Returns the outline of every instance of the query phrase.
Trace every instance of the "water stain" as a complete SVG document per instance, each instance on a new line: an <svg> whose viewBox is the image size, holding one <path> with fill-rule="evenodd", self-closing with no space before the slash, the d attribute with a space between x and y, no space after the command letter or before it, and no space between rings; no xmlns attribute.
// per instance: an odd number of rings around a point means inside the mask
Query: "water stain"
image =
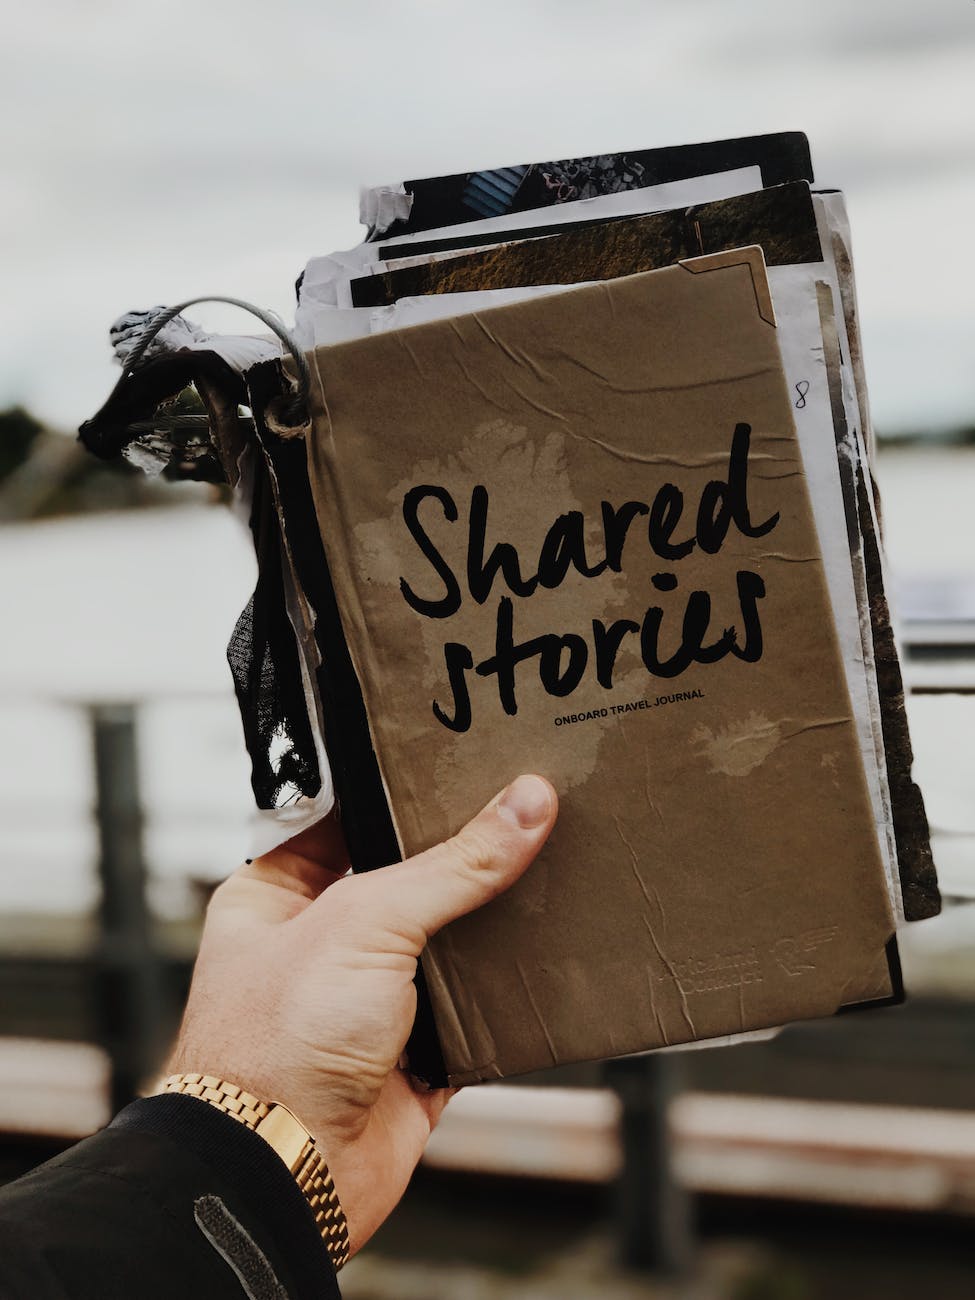
<svg viewBox="0 0 975 1300"><path fill-rule="evenodd" d="M754 711L739 721L713 731L702 725L697 726L691 734L692 743L703 749L712 771L735 777L746 776L768 758L778 746L781 738L780 725Z"/></svg>

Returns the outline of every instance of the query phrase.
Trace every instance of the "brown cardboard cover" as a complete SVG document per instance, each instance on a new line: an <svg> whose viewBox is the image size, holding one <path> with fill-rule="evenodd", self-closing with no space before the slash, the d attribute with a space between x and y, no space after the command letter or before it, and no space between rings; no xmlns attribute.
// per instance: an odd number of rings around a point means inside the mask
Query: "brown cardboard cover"
<svg viewBox="0 0 975 1300"><path fill-rule="evenodd" d="M516 773L532 769L548 776L561 794L561 814L550 842L521 882L486 908L445 928L430 944L423 963L449 1077L457 1084L819 1016L892 993L886 950L893 925L774 328L762 313L764 268L740 249L695 275L682 265L319 350L309 472L345 634L355 663L401 847L409 855L452 833ZM516 548L522 583L532 586L547 533L546 582L521 595L511 571L472 594L468 534L477 487L488 492L485 556L500 542ZM514 668L516 713L506 712L490 662L509 616L517 645L542 636L553 695L541 688L538 655ZM650 505L657 554L650 546L648 516L636 508L616 565L607 565L602 503ZM446 655L463 664L469 651L470 726L458 732L437 719L463 720L447 673ZM602 682L597 681L594 620L622 638L612 675L604 643ZM697 524L702 493L727 531ZM684 638L701 653L671 677ZM440 607L441 618L418 613L407 598ZM710 615L704 633L693 632L694 613ZM549 531L562 519L561 546Z"/></svg>
<svg viewBox="0 0 975 1300"><path fill-rule="evenodd" d="M729 249L744 241L760 243L768 266L823 260L809 184L797 182L688 208L567 229L556 235L499 245L478 252L441 258L352 281L353 297L357 305L391 302L402 296L553 283L566 285L658 268L689 254ZM878 559L865 567L865 555L879 549L871 511L858 507L857 475L866 476L876 501L877 490L860 455L856 431L848 429L842 392L841 351L832 296L824 284L821 291L829 301L822 309L823 342L831 392L855 583L864 617L863 634L872 640L864 652L877 669L882 732L881 759L887 775L905 920L926 919L941 910L923 798L911 775L913 757L904 705L903 686ZM862 420L867 416L866 392L856 320L851 261L845 234L830 226L827 232L831 239ZM706 257L698 255L693 265L706 266ZM818 199L833 203L837 196Z"/></svg>

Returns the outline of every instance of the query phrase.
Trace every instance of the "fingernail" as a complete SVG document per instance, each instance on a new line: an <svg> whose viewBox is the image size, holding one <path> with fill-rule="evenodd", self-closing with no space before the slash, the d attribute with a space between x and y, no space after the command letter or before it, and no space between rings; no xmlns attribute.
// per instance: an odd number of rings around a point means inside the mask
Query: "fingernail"
<svg viewBox="0 0 975 1300"><path fill-rule="evenodd" d="M532 829L545 822L551 812L552 798L548 785L538 777L527 775L519 777L506 788L498 804L498 812L501 817L522 829Z"/></svg>

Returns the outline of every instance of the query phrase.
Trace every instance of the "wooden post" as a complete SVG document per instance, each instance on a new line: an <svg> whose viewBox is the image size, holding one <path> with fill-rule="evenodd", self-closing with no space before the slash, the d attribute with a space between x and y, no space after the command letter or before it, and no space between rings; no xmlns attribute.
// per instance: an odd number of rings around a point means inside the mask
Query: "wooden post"
<svg viewBox="0 0 975 1300"><path fill-rule="evenodd" d="M620 1262L627 1268L671 1277L685 1272L690 1263L692 1235L689 1197L674 1179L667 1121L668 1105L676 1089L678 1064L671 1055L648 1055L612 1060L605 1065L607 1083L616 1091L621 1103L621 1139L623 1163L616 1190L616 1220L618 1225Z"/></svg>
<svg viewBox="0 0 975 1300"><path fill-rule="evenodd" d="M135 707L129 704L90 706L96 785L96 814L99 841L100 931L95 974L96 1013L101 1041L111 1059L111 1105L113 1113L135 1098L142 1080L154 1064L163 1007L161 968L152 947L151 920L147 897L137 756Z"/></svg>

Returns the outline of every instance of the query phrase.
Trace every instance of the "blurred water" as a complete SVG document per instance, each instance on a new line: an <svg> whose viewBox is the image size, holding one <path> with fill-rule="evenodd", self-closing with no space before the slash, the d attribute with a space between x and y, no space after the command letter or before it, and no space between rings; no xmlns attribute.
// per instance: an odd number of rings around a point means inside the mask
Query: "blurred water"
<svg viewBox="0 0 975 1300"><path fill-rule="evenodd" d="M885 524L885 545L894 578L935 581L948 578L971 592L975 574L975 448L942 446L923 449L917 446L891 447L881 444L875 473L880 487ZM975 603L968 612L975 618Z"/></svg>
<svg viewBox="0 0 975 1300"><path fill-rule="evenodd" d="M245 856L251 800L249 769L224 650L234 624L253 587L255 568L249 537L228 510L204 506L91 516L0 529L0 584L6 613L0 680L0 910L78 911L95 902L95 836L91 815L94 796L87 703L114 699L139 701L139 758L146 815L146 844L155 901L165 914L188 910L187 877L221 878Z"/></svg>

